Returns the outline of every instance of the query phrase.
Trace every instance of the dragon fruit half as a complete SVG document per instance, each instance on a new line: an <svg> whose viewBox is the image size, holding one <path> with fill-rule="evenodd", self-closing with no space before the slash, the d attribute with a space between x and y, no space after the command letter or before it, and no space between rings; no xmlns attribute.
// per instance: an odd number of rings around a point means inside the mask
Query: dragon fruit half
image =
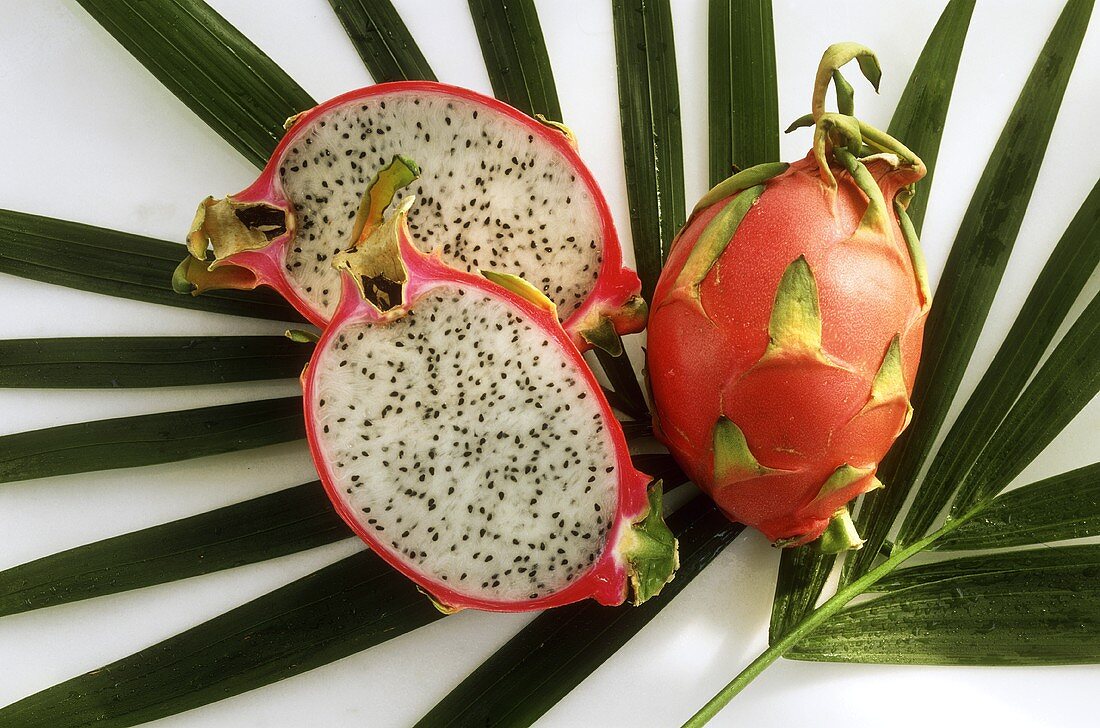
<svg viewBox="0 0 1100 728"><path fill-rule="evenodd" d="M623 433L594 377L558 320L555 302L517 276L486 272L483 277L447 265L442 254L425 255L406 218L413 201L407 197L384 222L379 211L416 166L398 157L369 189L358 223L359 239L346 253L336 254L341 298L303 376L307 433L317 470L340 515L379 555L418 584L445 612L469 607L502 612L541 609L591 597L604 604L622 604L631 583L636 603L658 592L676 569L676 542L661 519L661 485L633 468Z"/></svg>
<svg viewBox="0 0 1100 728"><path fill-rule="evenodd" d="M648 341L648 374L655 407L655 426L683 468L734 519L760 529L771 541L798 545L822 536L821 549L832 552L861 545L845 505L857 495L882 485L875 477L878 463L911 417L909 397L916 372L930 296L918 242L905 210L913 184L925 174L924 164L901 143L852 116L851 88L837 70L853 58L876 87L880 73L872 51L850 42L827 49L815 83L812 115L795 123L815 126L814 149L805 159L790 165L767 164L742 171L716 186L700 202L674 244L653 298ZM825 92L831 80L835 84L841 113L825 113Z"/></svg>
<svg viewBox="0 0 1100 728"><path fill-rule="evenodd" d="M288 120L286 134L259 178L244 191L217 201L208 197L200 206L188 238L191 256L181 264L173 281L177 291L197 294L211 288L251 288L264 284L277 290L314 324L324 326L336 310L341 291L340 278L331 261L358 233L353 227L362 192L376 168L386 165L395 153L419 161L425 172L414 191L419 202L409 213L411 238L422 251L439 245L444 261L465 271L502 270L524 276L552 299L576 346L602 345L616 354L620 346L617 335L641 330L647 317L637 274L623 267L620 246L606 201L576 152L573 136L560 124L536 120L500 102L460 88L432 82L383 83L344 94Z"/></svg>

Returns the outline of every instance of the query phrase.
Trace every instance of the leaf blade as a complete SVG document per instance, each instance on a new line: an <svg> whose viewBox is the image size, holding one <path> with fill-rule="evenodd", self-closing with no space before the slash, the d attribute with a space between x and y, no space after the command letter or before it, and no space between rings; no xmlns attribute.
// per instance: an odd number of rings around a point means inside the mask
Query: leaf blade
<svg viewBox="0 0 1100 728"><path fill-rule="evenodd" d="M437 80L434 73L396 9L390 0L328 0L330 4L375 83L409 80Z"/></svg>
<svg viewBox="0 0 1100 728"><path fill-rule="evenodd" d="M264 53L216 12L200 0L164 0L146 1L78 0L82 7L178 98L253 164L261 168L283 135L283 124L290 116L316 105L315 101Z"/></svg>
<svg viewBox="0 0 1100 728"><path fill-rule="evenodd" d="M932 548L944 551L1011 547L1100 535L1100 462L1012 490L996 498L980 514L937 541Z"/></svg>
<svg viewBox="0 0 1100 728"><path fill-rule="evenodd" d="M544 612L478 668L416 724L418 728L435 728L459 726L525 726L533 723L613 654L646 624L739 534L743 527L729 522L704 496L698 496L668 519L680 542L681 565L676 577L658 596L637 607L606 608L592 603L582 603Z"/></svg>
<svg viewBox="0 0 1100 728"><path fill-rule="evenodd" d="M1092 8L1093 0L1069 0L1045 43L981 177L950 252L925 328L924 350L912 397L916 413L906 431L899 437L879 468L879 477L888 487L865 495L857 520L858 529L866 540L865 547L846 559L841 583L848 583L867 572L907 499L916 477L930 453L971 357L1020 228Z"/></svg>
<svg viewBox="0 0 1100 728"><path fill-rule="evenodd" d="M288 397L95 421L22 432L0 437L0 483L87 472L158 464L287 442L305 437L300 397Z"/></svg>
<svg viewBox="0 0 1100 728"><path fill-rule="evenodd" d="M767 162L775 162L780 160L777 80L771 0L710 0L708 17L709 99L708 105L710 142L709 153L709 179L712 186L731 175L735 169L744 169Z"/></svg>
<svg viewBox="0 0 1100 728"><path fill-rule="evenodd" d="M1010 483L1030 463L1100 390L1100 328L1100 293L1097 293L1036 374L1000 424L963 479L951 508L951 518L959 518L983 501L992 498Z"/></svg>
<svg viewBox="0 0 1100 728"><path fill-rule="evenodd" d="M805 618L814 608L836 561L836 554L824 554L812 546L783 549L781 557L769 628L769 643L774 643Z"/></svg>
<svg viewBox="0 0 1100 728"><path fill-rule="evenodd" d="M944 125L962 51L977 0L951 0L940 16L913 70L896 108L888 129L890 135L902 141L920 157L926 166L927 172L910 201L907 211L915 230L919 233L922 227L932 184Z"/></svg>
<svg viewBox="0 0 1100 728"><path fill-rule="evenodd" d="M0 727L76 728L90 724L130 726L169 716L267 685L352 655L443 617L409 581L370 552L360 552L164 641L94 671L78 676L0 709Z"/></svg>
<svg viewBox="0 0 1100 728"><path fill-rule="evenodd" d="M545 42L533 0L468 0L468 4L495 96L509 104L532 116L541 114L551 120L563 121L562 114Z"/></svg>
<svg viewBox="0 0 1100 728"><path fill-rule="evenodd" d="M642 295L649 302L672 240L686 219L680 108L671 12L668 0L612 0L620 108L630 219L637 268L642 282Z"/></svg>
<svg viewBox="0 0 1100 728"><path fill-rule="evenodd" d="M794 659L892 664L978 665L1038 665L1100 663L1100 622L1095 617L1100 610L1100 545L1047 549L1033 562L1028 551L1012 553L1014 566L1008 570L989 567L988 558L1002 563L1003 556L961 558L954 575L901 588L837 614L821 629L810 634L787 654Z"/></svg>
<svg viewBox="0 0 1100 728"><path fill-rule="evenodd" d="M266 291L211 291L200 297L176 294L171 287L172 272L188 254L184 245L88 225L7 210L0 210L0 272L46 283L139 301L210 312L283 321L301 322L305 320L290 305L273 293Z"/></svg>
<svg viewBox="0 0 1100 728"><path fill-rule="evenodd" d="M895 543L901 546L919 539L930 528L949 500L977 453L986 445L1020 393L1100 260L1100 185L1099 181L1084 202L1048 259L1033 286L1003 344L950 429L921 482L917 495L901 526Z"/></svg>
<svg viewBox="0 0 1100 728"><path fill-rule="evenodd" d="M197 515L81 546L0 571L0 617L184 579L292 554L352 536L331 505L319 482L312 482Z"/></svg>
<svg viewBox="0 0 1100 728"><path fill-rule="evenodd" d="M123 388L201 385L297 377L309 358L310 348L280 336L221 336L181 337L74 337L51 339L0 340L0 387L17 388Z"/></svg>

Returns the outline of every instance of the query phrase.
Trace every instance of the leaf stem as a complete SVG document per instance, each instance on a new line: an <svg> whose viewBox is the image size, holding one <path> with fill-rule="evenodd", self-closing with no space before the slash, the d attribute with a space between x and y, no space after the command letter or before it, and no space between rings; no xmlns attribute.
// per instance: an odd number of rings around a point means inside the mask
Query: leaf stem
<svg viewBox="0 0 1100 728"><path fill-rule="evenodd" d="M703 707L684 724L682 728L700 728L706 724L766 668L844 607L853 599L860 595L911 557L923 551L934 542L957 528L978 513L987 505L988 501L982 501L957 520L950 520L938 530L891 555L888 559L856 580L845 586L756 658Z"/></svg>

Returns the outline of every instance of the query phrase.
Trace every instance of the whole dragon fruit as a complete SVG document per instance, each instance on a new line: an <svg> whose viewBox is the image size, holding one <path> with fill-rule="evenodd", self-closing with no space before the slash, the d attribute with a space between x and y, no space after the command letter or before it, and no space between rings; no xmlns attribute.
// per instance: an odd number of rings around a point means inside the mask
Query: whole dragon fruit
<svg viewBox="0 0 1100 728"><path fill-rule="evenodd" d="M674 243L654 295L648 335L648 375L654 403L656 431L684 469L731 518L755 527L779 545L801 544L822 536L821 549L832 552L861 545L845 505L859 494L882 485L875 476L878 463L912 416L909 397L916 372L930 296L918 242L905 210L913 184L925 174L924 164L897 140L853 117L851 88L837 70L854 57L876 88L880 72L873 52L849 42L827 49L814 84L813 114L794 124L815 126L814 149L804 160L791 164L767 164L742 171L717 185L700 201ZM834 81L841 113L825 113L825 92Z"/></svg>
<svg viewBox="0 0 1100 728"><path fill-rule="evenodd" d="M623 267L620 246L606 201L576 152L572 133L558 123L540 122L500 102L460 88L432 82L399 82L381 84L344 94L288 120L288 131L258 179L244 191L217 201L209 197L200 205L187 242L191 255L177 270L173 285L178 292L197 294L212 288L251 288L264 284L277 290L314 324L323 327L336 309L342 287L331 258L359 233L353 227L362 192L374 171L399 153L417 159L425 171L414 191L419 202L410 213L411 237L422 250L439 245L445 262L467 271L505 270L527 277L552 300L577 346L601 345L616 353L621 345L616 334L640 331L646 314L637 274Z"/></svg>
<svg viewBox="0 0 1100 728"><path fill-rule="evenodd" d="M439 255L419 252L405 219L413 200L407 197L385 223L376 214L399 183L386 180L416 167L397 158L372 186L356 247L334 257L343 272L340 301L302 378L308 439L322 483L345 522L383 558L418 584L444 612L470 608L498 611L538 610L591 597L608 606L623 603L630 582L636 603L656 594L676 569L676 542L661 519L661 486L633 467L622 431L590 370L557 319L555 303L520 277L496 273L474 275L448 266Z"/></svg>

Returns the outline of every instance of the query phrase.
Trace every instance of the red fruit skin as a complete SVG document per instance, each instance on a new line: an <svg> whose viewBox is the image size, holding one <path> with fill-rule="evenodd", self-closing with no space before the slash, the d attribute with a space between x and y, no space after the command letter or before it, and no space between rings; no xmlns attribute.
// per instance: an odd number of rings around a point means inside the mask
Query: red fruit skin
<svg viewBox="0 0 1100 728"><path fill-rule="evenodd" d="M645 327L645 312L632 305L639 298L641 283L636 272L623 264L621 246L608 205L598 184L567 136L554 127L546 125L502 102L467 89L431 81L404 81L377 84L342 94L296 116L258 178L248 188L230 197L238 203L265 203L287 212L287 233L273 239L264 249L231 254L213 266L234 265L250 271L256 278L251 287L266 286L274 289L314 325L324 329L328 322L323 314L301 296L287 279L283 266L287 248L296 235L296 222L292 207L283 190L279 168L296 141L318 121L334 110L376 96L410 91L453 97L482 104L522 124L533 134L545 140L569 161L577 176L588 189L600 215L603 249L597 283L582 306L572 313L563 324L575 345L583 351L592 346L581 334L602 318L609 319L618 333L623 335L640 331Z"/></svg>
<svg viewBox="0 0 1100 728"><path fill-rule="evenodd" d="M696 212L678 236L655 291L648 328L647 366L655 413L655 430L686 472L734 520L760 529L770 540L806 542L820 536L839 507L879 483L872 477L881 458L906 425L928 304L892 206L896 193L914 177L882 160L867 161L890 209L888 234L856 233L869 201L846 171L832 169L838 184L834 208L812 153L769 181L700 285L698 301L677 289L677 279L705 227L732 198L726 198ZM769 342L769 324L781 276L802 255L816 280L821 324L821 349L832 365L798 353L761 363ZM714 426L722 415L738 426L758 464L781 472L756 477L715 478ZM905 396L868 408L872 384L895 335L899 337ZM834 471L845 465L867 470L866 475L818 499L822 486Z"/></svg>

